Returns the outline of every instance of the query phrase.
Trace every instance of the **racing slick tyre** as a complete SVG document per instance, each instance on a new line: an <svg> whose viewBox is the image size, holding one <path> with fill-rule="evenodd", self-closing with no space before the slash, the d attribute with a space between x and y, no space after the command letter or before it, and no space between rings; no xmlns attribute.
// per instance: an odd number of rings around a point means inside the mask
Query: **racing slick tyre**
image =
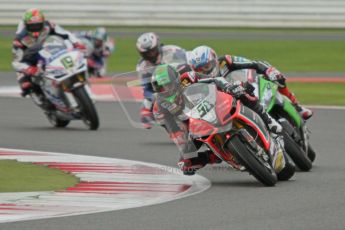
<svg viewBox="0 0 345 230"><path fill-rule="evenodd" d="M238 135L234 135L228 142L227 147L229 150L238 161L240 163L245 166L248 171L258 180L262 183L267 186L274 186L277 181L277 176L273 168L266 162L262 159L258 157L252 149L244 143Z"/></svg>
<svg viewBox="0 0 345 230"><path fill-rule="evenodd" d="M46 115L48 119L48 120L54 127L58 127L62 128L67 126L70 122L70 120L64 120L57 118L54 114L50 113L47 113Z"/></svg>
<svg viewBox="0 0 345 230"><path fill-rule="evenodd" d="M303 171L308 171L312 168L312 164L310 160L302 149L293 139L287 132L283 130L282 134L284 138L284 143L285 149L288 154L299 169Z"/></svg>
<svg viewBox="0 0 345 230"><path fill-rule="evenodd" d="M308 157L311 162L315 162L314 161L316 157L316 154L314 150L309 143L308 148Z"/></svg>
<svg viewBox="0 0 345 230"><path fill-rule="evenodd" d="M90 98L84 87L77 87L73 92L74 95L80 107L82 118L84 122L88 127L91 130L97 130L99 126L99 118L95 107L94 104Z"/></svg>

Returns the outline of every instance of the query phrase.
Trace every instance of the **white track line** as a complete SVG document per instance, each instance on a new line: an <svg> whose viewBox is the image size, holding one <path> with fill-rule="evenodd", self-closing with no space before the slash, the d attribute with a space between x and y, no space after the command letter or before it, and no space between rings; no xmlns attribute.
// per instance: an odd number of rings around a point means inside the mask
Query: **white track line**
<svg viewBox="0 0 345 230"><path fill-rule="evenodd" d="M14 193L0 193L0 222L9 222L38 219L96 213L130 208L139 207L167 202L172 200L179 199L199 193L209 188L211 184L209 180L199 175L191 176L184 176L178 169L156 164L143 162L111 158L67 154L59 153L21 150L0 148L0 160L7 159L13 159L22 162L30 162L58 169L69 172L80 178L80 183L74 186L61 191L53 191Z"/></svg>

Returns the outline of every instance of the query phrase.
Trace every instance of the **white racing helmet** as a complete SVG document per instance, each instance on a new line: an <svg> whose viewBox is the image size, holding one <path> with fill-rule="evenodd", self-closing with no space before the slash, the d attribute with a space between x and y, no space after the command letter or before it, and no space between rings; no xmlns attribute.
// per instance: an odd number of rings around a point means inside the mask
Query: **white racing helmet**
<svg viewBox="0 0 345 230"><path fill-rule="evenodd" d="M204 74L210 77L214 77L218 76L219 72L219 68L218 59L216 52L211 48L207 46L199 46L194 49L191 53L189 59L189 63L194 71L200 73Z"/></svg>
<svg viewBox="0 0 345 230"><path fill-rule="evenodd" d="M143 59L155 64L159 63L161 55L161 45L159 37L154 33L150 32L142 34L138 37L136 45L138 51L142 57Z"/></svg>

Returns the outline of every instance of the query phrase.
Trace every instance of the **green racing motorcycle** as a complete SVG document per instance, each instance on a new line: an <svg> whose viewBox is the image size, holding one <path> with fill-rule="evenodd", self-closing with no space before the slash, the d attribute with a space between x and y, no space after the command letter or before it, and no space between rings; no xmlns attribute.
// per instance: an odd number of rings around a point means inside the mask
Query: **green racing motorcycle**
<svg viewBox="0 0 345 230"><path fill-rule="evenodd" d="M239 80L243 82L249 82L255 88L253 93L259 98L260 103L270 115L276 119L281 124L283 128L282 134L284 138L285 150L300 170L305 171L309 171L312 167L312 163L315 159L316 154L309 141L309 133L306 123L296 110L291 101L285 96L279 93L277 84L267 80L261 75L257 74L255 70L247 69L249 70L241 70L232 72L226 76L226 80Z"/></svg>

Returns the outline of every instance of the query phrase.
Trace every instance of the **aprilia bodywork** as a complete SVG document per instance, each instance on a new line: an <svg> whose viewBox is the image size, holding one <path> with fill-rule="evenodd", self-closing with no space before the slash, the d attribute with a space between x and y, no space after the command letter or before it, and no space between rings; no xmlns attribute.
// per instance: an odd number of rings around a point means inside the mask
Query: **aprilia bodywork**
<svg viewBox="0 0 345 230"><path fill-rule="evenodd" d="M237 170L242 170L246 169L252 173L258 180L267 185L272 185L276 183L257 175L257 169L241 157L245 158L248 156L238 156L242 154L248 154L255 157L255 161L259 162L263 166L267 173L264 177L276 176L285 166L285 160L283 151L280 145L276 139L271 137L259 115L233 98L231 95L218 91L214 84L210 84L196 83L186 88L184 92L185 102L186 107L185 112L189 119L189 130L191 137L194 141L201 142L205 144L221 159ZM245 148L246 153L242 152Z"/></svg>

